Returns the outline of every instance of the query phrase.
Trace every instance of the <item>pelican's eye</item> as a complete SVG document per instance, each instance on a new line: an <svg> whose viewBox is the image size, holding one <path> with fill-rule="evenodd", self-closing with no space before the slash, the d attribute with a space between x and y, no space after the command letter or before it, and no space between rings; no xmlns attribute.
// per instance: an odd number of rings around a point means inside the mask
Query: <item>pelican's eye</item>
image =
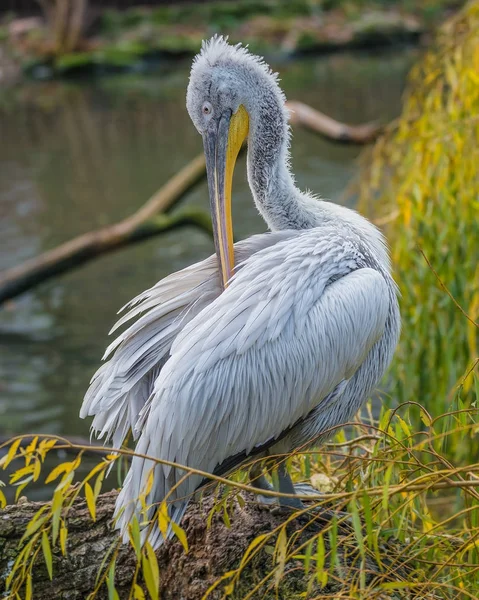
<svg viewBox="0 0 479 600"><path fill-rule="evenodd" d="M205 115L209 116L212 114L213 110L212 104L207 101L205 101L202 106L202 113Z"/></svg>

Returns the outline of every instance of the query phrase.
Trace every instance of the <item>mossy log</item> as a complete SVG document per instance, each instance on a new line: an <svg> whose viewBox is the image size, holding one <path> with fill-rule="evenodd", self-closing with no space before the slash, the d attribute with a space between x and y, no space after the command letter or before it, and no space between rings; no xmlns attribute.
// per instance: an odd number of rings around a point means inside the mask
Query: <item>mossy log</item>
<svg viewBox="0 0 479 600"><path fill-rule="evenodd" d="M165 600L200 600L209 588L225 573L237 568L243 555L253 540L260 535L272 531L286 521L285 514L275 514L268 508L259 506L252 496L245 493L242 504L235 501L228 528L223 520L222 511L216 512L208 527L208 515L214 503L213 497L205 497L201 503L192 503L182 523L188 539L189 551L185 552L178 540L171 540L158 550L157 555L160 571L160 599ZM67 554L63 557L59 549L53 550L53 579L50 580L41 553L33 570L33 599L84 600L92 592L105 555L118 538L118 533L111 529L111 518L117 492L113 491L99 496L97 504L96 521L92 522L85 500L77 500L68 514ZM259 585L252 598L288 599L303 598L312 574L307 577L302 560L286 560L282 578L267 577L277 564L272 556L277 537L273 535L266 545L244 568L231 598L238 600L244 598ZM338 558L337 574L330 577L325 587L319 591L315 577L308 597L319 598L323 595L329 597L352 584L361 569L367 583L389 581L391 547L386 549L381 568L372 557L361 561L349 524L339 525L337 546ZM0 591L19 551L19 543L28 523L42 504L25 502L5 507L0 514ZM115 572L115 586L121 600L129 598L136 565L135 553L129 545L121 545L117 556ZM318 533L325 525L324 521L309 514L296 517L287 527L288 555L292 544L297 547ZM224 587L222 583L207 597L216 600L224 596ZM104 583L95 598L108 599L108 591ZM401 578L401 568L392 571L395 579ZM324 535L326 557L328 550L328 535ZM141 574L138 583L142 585Z"/></svg>

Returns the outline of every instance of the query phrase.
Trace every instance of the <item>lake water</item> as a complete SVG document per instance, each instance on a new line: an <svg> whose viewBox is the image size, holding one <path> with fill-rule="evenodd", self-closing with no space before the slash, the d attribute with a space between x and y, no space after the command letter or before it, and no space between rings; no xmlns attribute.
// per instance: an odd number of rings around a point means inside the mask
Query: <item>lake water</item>
<svg viewBox="0 0 479 600"><path fill-rule="evenodd" d="M166 180L202 150L202 141L187 116L184 102L190 61L140 74L119 75L73 82L36 82L0 93L0 270L15 265L84 232L118 221L140 207ZM97 260L8 303L0 309L0 436L32 432L87 436L90 422L79 420L78 412L90 379L100 362L117 310L131 298L166 275L212 253L212 240L202 232L190 228L168 234ZM303 101L341 121L359 123L372 120L384 124L398 114L407 71L415 54L409 49L392 52L339 54L275 64L288 98ZM299 185L339 202L356 173L360 148L331 143L314 134L296 128L293 139L292 163ZM266 229L253 206L247 185L243 158L235 174L233 199L235 235L238 239ZM205 182L189 194L184 203L209 208Z"/></svg>

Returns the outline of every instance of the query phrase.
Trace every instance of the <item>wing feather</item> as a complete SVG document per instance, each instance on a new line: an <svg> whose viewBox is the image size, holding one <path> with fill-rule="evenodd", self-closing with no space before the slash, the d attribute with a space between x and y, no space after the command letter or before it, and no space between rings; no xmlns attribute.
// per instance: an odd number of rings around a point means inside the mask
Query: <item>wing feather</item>
<svg viewBox="0 0 479 600"><path fill-rule="evenodd" d="M379 272L358 264L357 240L337 240L334 230L320 229L300 232L252 255L244 263L224 292L183 327L172 344L171 355L156 381L138 446L139 453L147 448L151 456L212 472L230 457L249 453L269 440L273 443L286 430L305 417L358 369L372 347L383 334L389 308L388 286ZM148 503L160 502L166 495L174 502L191 495L201 482L201 477L192 475L180 483L185 471L156 466L154 483ZM136 508L135 501L145 483L145 463L152 463L135 456L130 469L136 473L123 488L117 502L117 511L129 505L117 524L124 529Z"/></svg>
<svg viewBox="0 0 479 600"><path fill-rule="evenodd" d="M102 359L108 359L93 376L90 387L86 393L80 413L80 417L93 416L92 431L106 442L112 441L114 447L120 447L130 429L136 434L143 422L137 423L140 414L152 392L155 380L169 356L172 343L185 326L221 293L216 256L210 257L165 278L135 298L120 311L128 309L112 329L110 333L117 331L119 327L133 321L108 347ZM255 252L291 236L291 231L272 234L264 234L250 238L235 245L235 252L240 263Z"/></svg>

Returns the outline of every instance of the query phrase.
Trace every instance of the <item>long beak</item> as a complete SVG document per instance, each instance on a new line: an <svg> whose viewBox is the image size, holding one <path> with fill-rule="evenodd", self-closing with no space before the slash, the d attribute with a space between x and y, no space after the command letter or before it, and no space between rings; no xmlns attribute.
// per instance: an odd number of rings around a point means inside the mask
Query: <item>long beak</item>
<svg viewBox="0 0 479 600"><path fill-rule="evenodd" d="M249 126L249 118L246 110L242 104L234 115L229 111L222 114L219 120L217 129L206 132L203 137L210 202L216 253L218 258L223 287L226 287L232 275L234 267L233 229L232 225L231 204L232 182L234 169L237 157L243 143L248 134Z"/></svg>

